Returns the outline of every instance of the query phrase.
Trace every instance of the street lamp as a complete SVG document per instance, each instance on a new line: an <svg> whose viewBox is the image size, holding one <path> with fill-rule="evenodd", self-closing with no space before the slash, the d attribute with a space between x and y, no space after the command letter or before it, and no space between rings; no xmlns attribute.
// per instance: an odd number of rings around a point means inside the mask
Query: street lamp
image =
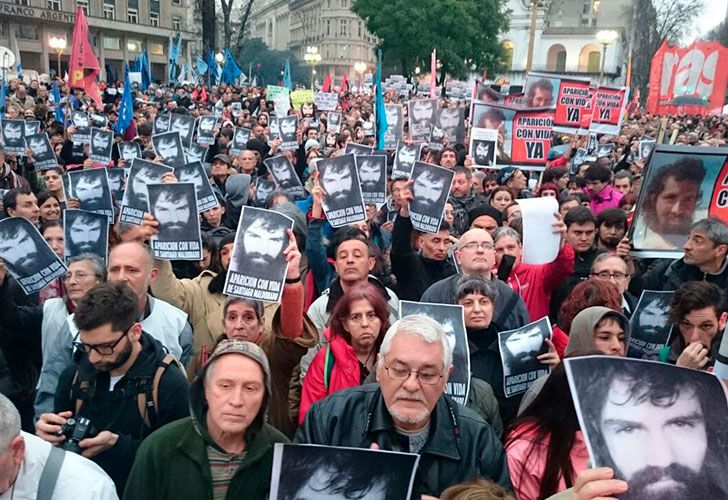
<svg viewBox="0 0 728 500"><path fill-rule="evenodd" d="M312 68L311 73L311 88L314 89L314 77L316 73L315 66L320 63L322 58L320 53L318 52L318 48L314 46L308 46L305 53L304 58L305 62L311 65Z"/></svg>
<svg viewBox="0 0 728 500"><path fill-rule="evenodd" d="M354 67L355 71L359 74L359 90L361 94L363 91L363 74L365 70L366 72L367 67L366 63L360 61L355 63Z"/></svg>
<svg viewBox="0 0 728 500"><path fill-rule="evenodd" d="M600 71L599 83L601 84L603 80L604 75L605 61L606 51L608 46L615 42L619 35L619 33L613 30L602 30L597 33L597 40L602 46L601 64Z"/></svg>
<svg viewBox="0 0 728 500"><path fill-rule="evenodd" d="M57 77L60 78L61 76L61 56L67 45L66 39L59 37L51 37L49 40L49 45L51 49L53 49L57 57Z"/></svg>

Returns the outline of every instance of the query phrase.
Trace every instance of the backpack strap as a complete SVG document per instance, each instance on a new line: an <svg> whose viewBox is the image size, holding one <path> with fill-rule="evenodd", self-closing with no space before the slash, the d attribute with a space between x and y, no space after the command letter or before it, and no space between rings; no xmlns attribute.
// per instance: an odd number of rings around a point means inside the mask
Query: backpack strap
<svg viewBox="0 0 728 500"><path fill-rule="evenodd" d="M157 419L159 407L159 384L164 373L169 366L174 365L180 366L172 354L167 354L159 363L153 376L151 384L147 384L146 389L138 394L137 401L139 412L146 426L151 429L157 428Z"/></svg>
<svg viewBox="0 0 728 500"><path fill-rule="evenodd" d="M505 319L508 318L515 308L518 300L520 296L517 292L514 291L503 310L501 314L497 317L496 323L500 325L504 324Z"/></svg>
<svg viewBox="0 0 728 500"><path fill-rule="evenodd" d="M330 345L327 345L326 349L324 369L324 383L327 394L329 391L330 381L335 359L331 350Z"/></svg>
<svg viewBox="0 0 728 500"><path fill-rule="evenodd" d="M59 474L66 455L65 451L59 447L53 446L44 466L38 485L38 492L35 500L51 500L53 495Z"/></svg>
<svg viewBox="0 0 728 500"><path fill-rule="evenodd" d="M71 399L73 400L75 395L75 408L74 415L79 415L81 409L84 403L83 399L79 397L79 395L85 393L90 386L90 381L86 380L79 382L80 375L77 369L72 380L71 391Z"/></svg>

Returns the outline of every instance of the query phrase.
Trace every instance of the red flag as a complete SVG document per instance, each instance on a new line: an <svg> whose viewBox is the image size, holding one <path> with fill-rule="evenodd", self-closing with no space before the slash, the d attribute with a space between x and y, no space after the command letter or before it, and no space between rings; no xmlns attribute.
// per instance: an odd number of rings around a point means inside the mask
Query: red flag
<svg viewBox="0 0 728 500"><path fill-rule="evenodd" d="M340 92L341 90L341 93L347 92L349 90L349 86L346 73L344 75L342 81L341 87Z"/></svg>
<svg viewBox="0 0 728 500"><path fill-rule="evenodd" d="M327 73L322 88L322 92L329 92L331 87L332 81L331 75Z"/></svg>
<svg viewBox="0 0 728 500"><path fill-rule="evenodd" d="M100 71L99 63L89 39L89 31L87 22L81 7L77 5L76 10L76 21L73 32L71 56L70 58L68 83L70 88L81 88L96 102L97 106L101 106L102 102L98 86L96 82L96 78Z"/></svg>

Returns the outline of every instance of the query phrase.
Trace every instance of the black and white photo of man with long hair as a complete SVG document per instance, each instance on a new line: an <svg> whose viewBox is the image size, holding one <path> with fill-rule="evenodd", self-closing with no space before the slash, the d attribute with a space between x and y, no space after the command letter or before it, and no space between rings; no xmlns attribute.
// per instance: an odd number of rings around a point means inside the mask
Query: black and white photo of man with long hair
<svg viewBox="0 0 728 500"><path fill-rule="evenodd" d="M48 138L47 133L42 133L31 135L26 135L25 138L27 148L31 150L35 168L39 170L45 170L59 166L58 165L58 161Z"/></svg>
<svg viewBox="0 0 728 500"><path fill-rule="evenodd" d="M386 155L370 155L368 156L356 156L355 160L361 186L362 195L366 203L383 204L386 200Z"/></svg>
<svg viewBox="0 0 728 500"><path fill-rule="evenodd" d="M200 213L213 207L219 204L212 189L209 179L205 174L204 168L200 162L192 162L175 168L174 173L179 183L191 183L195 186L197 199L197 211Z"/></svg>
<svg viewBox="0 0 728 500"><path fill-rule="evenodd" d="M89 158L94 162L105 165L109 164L111 160L113 141L113 132L93 127L91 130L91 141Z"/></svg>
<svg viewBox="0 0 728 500"><path fill-rule="evenodd" d="M354 154L347 154L332 158L321 159L316 164L319 173L318 182L325 192L322 202L324 211L332 226L336 227L366 219L360 183L357 172Z"/></svg>
<svg viewBox="0 0 728 500"><path fill-rule="evenodd" d="M118 143L119 155L124 160L128 163L135 158L141 158L141 149L139 143L134 141L130 141L128 142L124 142Z"/></svg>
<svg viewBox="0 0 728 500"><path fill-rule="evenodd" d="M6 120L8 119L2 121L2 127L3 149L6 153L22 153L25 151L24 124L23 120Z"/></svg>
<svg viewBox="0 0 728 500"><path fill-rule="evenodd" d="M214 130L217 123L217 118L212 115L205 115L207 116L202 116L198 119L197 136L196 142L200 145L210 145L214 144L215 140Z"/></svg>
<svg viewBox="0 0 728 500"><path fill-rule="evenodd" d="M188 146L191 144L194 131L195 119L194 117L180 113L171 113L170 116L169 132L178 132L183 146Z"/></svg>
<svg viewBox="0 0 728 500"><path fill-rule="evenodd" d="M154 118L153 125L153 134L158 135L156 134L161 134L169 131L170 127L170 114L159 114Z"/></svg>
<svg viewBox="0 0 728 500"><path fill-rule="evenodd" d="M416 229L425 230L420 223L420 217L426 217L435 222L437 226L426 232L436 233L442 219L445 205L451 186L454 175L452 170L419 161L414 164L410 178L412 182L412 194L414 199L409 202L409 209L412 219L412 224ZM428 226L434 226L435 224L424 224Z"/></svg>
<svg viewBox="0 0 728 500"><path fill-rule="evenodd" d="M186 164L186 160L180 137L178 132L168 132L163 134L155 135L152 138L153 145L157 155L163 159L164 164L173 167Z"/></svg>
<svg viewBox="0 0 728 500"><path fill-rule="evenodd" d="M264 160L264 164L279 187L281 189L295 197L300 197L304 195L304 189L302 184L296 173L294 168L287 156L281 154L277 156L268 158Z"/></svg>
<svg viewBox="0 0 728 500"><path fill-rule="evenodd" d="M199 239L199 225L197 216L194 183L172 183L170 184L151 184L147 186L149 194L149 211L159 223L159 234L155 237L159 241L193 241Z"/></svg>
<svg viewBox="0 0 728 500"><path fill-rule="evenodd" d="M168 166L155 163L146 160L138 159L134 159L129 170L127 183L123 198L120 219L121 222L128 222L136 224L141 224L141 220L143 213L148 211L148 196L147 185L153 183L161 183L163 175L169 172L173 172L173 168Z"/></svg>
<svg viewBox="0 0 728 500"><path fill-rule="evenodd" d="M400 140L395 156L392 175L392 179L399 178L409 178L413 167L416 161L419 161L423 145L419 143L409 145Z"/></svg>
<svg viewBox="0 0 728 500"><path fill-rule="evenodd" d="M105 167L96 169L73 171L67 174L68 183L64 182L64 186L67 198L75 198L79 200L81 209L84 210L105 215L110 218L113 218L113 206Z"/></svg>
<svg viewBox="0 0 728 500"><path fill-rule="evenodd" d="M278 124L279 132L282 143L280 147L281 151L297 149L299 146L297 138L298 120L298 116L294 115L289 115L291 116L280 117L276 120Z"/></svg>
<svg viewBox="0 0 728 500"><path fill-rule="evenodd" d="M252 132L250 129L243 127L236 127L234 132L233 139L230 145L230 154L235 157L247 148L247 143L251 136Z"/></svg>
<svg viewBox="0 0 728 500"><path fill-rule="evenodd" d="M85 253L91 253L100 256L106 263L108 244L108 232L109 226L107 218L102 215L82 210L67 210L63 211L64 231L64 258L67 263L70 259Z"/></svg>
<svg viewBox="0 0 728 500"><path fill-rule="evenodd" d="M414 124L426 122L429 123L433 123L437 106L437 99L417 99L408 101L408 111L410 127Z"/></svg>

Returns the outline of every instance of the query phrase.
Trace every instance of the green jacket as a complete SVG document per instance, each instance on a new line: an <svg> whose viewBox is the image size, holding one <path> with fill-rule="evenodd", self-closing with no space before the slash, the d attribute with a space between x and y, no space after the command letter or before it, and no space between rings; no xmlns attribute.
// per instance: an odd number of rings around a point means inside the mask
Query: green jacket
<svg viewBox="0 0 728 500"><path fill-rule="evenodd" d="M203 437L204 431L198 428L192 418L188 417L167 425L151 435L140 446L125 489L124 500L180 500L184 499L213 500L211 472L207 457L208 440ZM264 424L261 429L250 437L244 461L233 478L227 493L226 499L268 499L274 443L289 441L286 437L268 424Z"/></svg>

